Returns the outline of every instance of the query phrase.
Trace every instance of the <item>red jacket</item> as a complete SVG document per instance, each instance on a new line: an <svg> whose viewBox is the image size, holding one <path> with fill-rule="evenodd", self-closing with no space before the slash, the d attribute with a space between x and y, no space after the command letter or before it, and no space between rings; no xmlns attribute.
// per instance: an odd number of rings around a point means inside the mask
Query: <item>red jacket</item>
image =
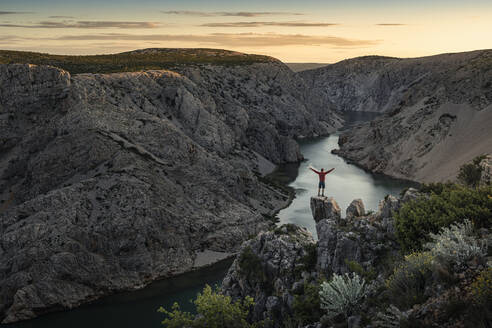
<svg viewBox="0 0 492 328"><path fill-rule="evenodd" d="M334 170L334 168L331 169L331 170L320 172L322 171L318 171L312 168L310 168L313 172L317 173L319 177L319 181L321 182L325 182L325 177L326 175Z"/></svg>

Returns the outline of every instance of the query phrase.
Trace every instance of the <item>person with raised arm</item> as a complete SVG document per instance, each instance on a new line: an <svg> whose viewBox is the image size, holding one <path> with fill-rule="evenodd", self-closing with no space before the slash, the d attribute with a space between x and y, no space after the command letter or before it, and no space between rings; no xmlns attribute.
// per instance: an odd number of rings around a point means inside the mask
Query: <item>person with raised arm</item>
<svg viewBox="0 0 492 328"><path fill-rule="evenodd" d="M317 174L318 174L319 178L318 191L318 196L320 196L320 190L321 192L321 196L324 197L325 181L325 177L328 173L332 172L335 168L333 168L327 171L324 171L324 168L321 168L320 172L311 166L309 166L309 170L310 169Z"/></svg>

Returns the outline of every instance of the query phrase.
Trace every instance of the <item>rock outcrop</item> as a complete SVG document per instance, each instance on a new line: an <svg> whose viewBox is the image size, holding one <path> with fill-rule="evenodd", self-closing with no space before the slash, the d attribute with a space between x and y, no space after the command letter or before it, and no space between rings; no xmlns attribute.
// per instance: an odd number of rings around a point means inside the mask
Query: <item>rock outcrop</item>
<svg viewBox="0 0 492 328"><path fill-rule="evenodd" d="M313 217L316 223L322 220L326 219L338 222L341 220L341 210L337 202L331 196L330 198L326 197L321 197L312 197L310 202L310 206Z"/></svg>
<svg viewBox="0 0 492 328"><path fill-rule="evenodd" d="M158 278L171 276L195 268L203 263L202 254L221 254L218 259L237 250L242 242L271 225L270 216L287 203L288 195L257 179L271 164L298 160L302 158L294 138L327 134L337 123L318 108L306 101L303 82L278 61L245 65L209 65L181 66L174 71L150 71L130 73L72 75L55 67L26 65L0 65L0 234L0 321L6 323L31 318L48 311L71 308L104 295L118 291L138 288Z"/></svg>
<svg viewBox="0 0 492 328"><path fill-rule="evenodd" d="M293 299L297 289L302 289L304 279L315 278L316 274L313 267L306 267L306 259L313 255L308 251L316 245L311 235L306 229L293 225L285 225L272 231L262 234L242 245L240 252L222 283L222 290L225 294L235 297L253 296L255 303L251 320L256 321L270 319L274 321L275 327L282 327L284 318L288 317L292 312Z"/></svg>
<svg viewBox="0 0 492 328"><path fill-rule="evenodd" d="M321 68L299 73L305 80L312 93L312 97L341 111L367 111L384 113L384 115L373 121L354 128L341 134L339 155L369 170L419 182L444 181L455 178L461 165L484 153L490 153L492 146L491 126L492 122L492 50L485 50L462 53L446 54L428 57L405 59L371 56L351 59Z"/></svg>
<svg viewBox="0 0 492 328"><path fill-rule="evenodd" d="M300 306L304 302L312 302L314 299L306 299L309 288L323 278L329 279L333 273L341 274L351 272L356 269L359 274L373 275L372 279L380 279L387 270L387 261L398 254L399 249L394 232L392 210L398 210L403 203L421 195L417 190L410 188L401 199L387 196L380 204L380 210L375 214L341 218L339 206L334 199L325 197L311 197L311 206L313 218L316 222L318 242L314 242L311 236L306 230L295 225L284 225L244 243L239 254L222 283L222 292L233 297L242 297L249 295L256 300L251 320L256 321L270 319L274 327L283 327L289 324L297 324L296 315L307 315ZM360 211L364 206L362 200L357 199L349 206L348 213L355 205ZM318 327L320 323L315 323L309 327ZM306 307L315 307L312 303Z"/></svg>
<svg viewBox="0 0 492 328"><path fill-rule="evenodd" d="M317 258L317 268L328 277L333 273L341 274L349 272L350 263L356 263L367 270L376 268L381 262L383 258L398 250L392 223L391 216L387 216L387 200L383 200L380 206L382 210L375 214L366 217L349 215L341 221L333 218L338 217L338 206L334 200L327 202L323 197L311 197L311 204L316 204L311 208L324 208L325 216L316 221L316 229L318 237ZM352 202L346 212L350 214L354 203L363 208L362 200L358 199ZM315 217L315 211L312 216Z"/></svg>
<svg viewBox="0 0 492 328"><path fill-rule="evenodd" d="M349 206L346 210L346 215L347 219L363 216L365 215L365 208L362 199L356 199L351 202Z"/></svg>

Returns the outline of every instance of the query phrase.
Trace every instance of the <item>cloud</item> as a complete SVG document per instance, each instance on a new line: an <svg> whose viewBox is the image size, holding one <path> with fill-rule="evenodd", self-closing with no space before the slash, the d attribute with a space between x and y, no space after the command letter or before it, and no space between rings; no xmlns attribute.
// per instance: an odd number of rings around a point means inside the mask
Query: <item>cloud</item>
<svg viewBox="0 0 492 328"><path fill-rule="evenodd" d="M140 35L119 33L103 33L101 34L69 35L60 37L54 39L67 41L80 40L86 41L109 40L114 41L118 40L131 41L192 42L216 46L229 47L260 47L298 45L312 46L313 45L327 45L345 47L362 47L375 45L380 43L380 40L365 40L351 39L333 36L322 36L295 34L286 34L266 33L262 34L256 33L217 33L201 35L179 35L157 34Z"/></svg>
<svg viewBox="0 0 492 328"><path fill-rule="evenodd" d="M119 21L88 21L66 22L43 21L32 25L18 24L0 24L0 27L7 27L30 28L77 28L83 29L102 28L116 28L129 29L156 28L162 25L160 23L152 22L141 22Z"/></svg>
<svg viewBox="0 0 492 328"><path fill-rule="evenodd" d="M72 19L76 17L70 16L66 16L60 15L62 16L58 15L58 16L56 15L54 16L50 16L47 18L58 19Z"/></svg>
<svg viewBox="0 0 492 328"><path fill-rule="evenodd" d="M198 26L209 27L256 27L271 26L294 27L322 27L335 26L340 24L334 23L330 23L296 22L228 22L224 23L205 23Z"/></svg>
<svg viewBox="0 0 492 328"><path fill-rule="evenodd" d="M0 11L0 15L8 15L25 14L31 14L34 12L28 12L12 11Z"/></svg>
<svg viewBox="0 0 492 328"><path fill-rule="evenodd" d="M381 26L405 26L408 24L398 23L378 23L380 24L376 24L374 25Z"/></svg>
<svg viewBox="0 0 492 328"><path fill-rule="evenodd" d="M4 35L6 36L0 35L0 41L8 41L23 40L24 38L16 36L10 35Z"/></svg>
<svg viewBox="0 0 492 328"><path fill-rule="evenodd" d="M296 16L299 15L305 15L301 13L287 12L216 12L194 11L179 10L177 11L161 11L161 13L168 14L189 16L208 17L216 17L220 16L227 17L252 17L269 16L292 15Z"/></svg>

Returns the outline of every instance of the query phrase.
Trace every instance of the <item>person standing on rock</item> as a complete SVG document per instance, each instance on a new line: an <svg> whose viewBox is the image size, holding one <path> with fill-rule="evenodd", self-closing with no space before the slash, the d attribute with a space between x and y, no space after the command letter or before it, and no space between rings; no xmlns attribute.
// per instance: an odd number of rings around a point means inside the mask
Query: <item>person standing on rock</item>
<svg viewBox="0 0 492 328"><path fill-rule="evenodd" d="M328 173L332 172L335 168L333 168L327 171L324 171L324 168L321 168L321 171L318 171L311 166L309 166L309 170L310 169L317 174L318 174L319 178L318 192L318 196L320 196L320 190L321 192L321 196L324 197L325 181L325 177Z"/></svg>

